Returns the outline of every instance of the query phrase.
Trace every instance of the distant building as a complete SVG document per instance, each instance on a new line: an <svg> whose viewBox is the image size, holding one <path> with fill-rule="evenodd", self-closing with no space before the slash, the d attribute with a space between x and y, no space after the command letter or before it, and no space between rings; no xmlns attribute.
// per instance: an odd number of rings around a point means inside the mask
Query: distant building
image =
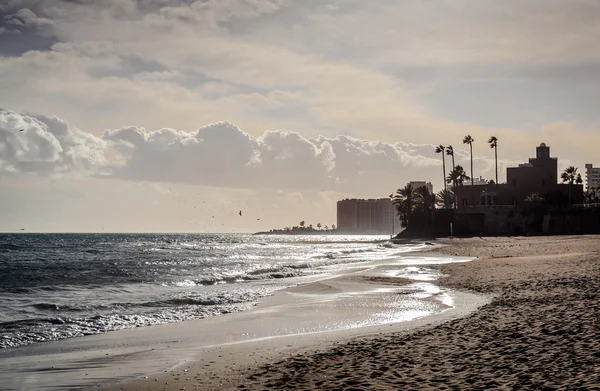
<svg viewBox="0 0 600 391"><path fill-rule="evenodd" d="M388 234L392 233L392 225L395 214L391 199L386 198L380 199L346 199L337 202L337 229L341 232L368 234ZM399 221L394 231L400 231Z"/></svg>
<svg viewBox="0 0 600 391"><path fill-rule="evenodd" d="M536 158L530 158L528 163L521 164L517 167L508 167L506 171L507 179L507 184L484 184L472 186L462 186L457 189L458 207L463 208L474 205L522 205L528 196L537 193L549 202L559 204L568 204L568 198L570 193L573 205L583 203L583 186L575 184L571 186L564 184L558 184L558 159L550 156L550 148L543 142L536 150Z"/></svg>
<svg viewBox="0 0 600 391"><path fill-rule="evenodd" d="M416 189L420 187L425 187L428 189L431 194L433 194L433 187L432 183L423 181L410 181L409 184L414 188L412 189Z"/></svg>
<svg viewBox="0 0 600 391"><path fill-rule="evenodd" d="M594 189L597 195L600 195L600 167L594 168L592 164L585 164L586 172L585 174L586 178L586 190Z"/></svg>
<svg viewBox="0 0 600 391"><path fill-rule="evenodd" d="M480 177L478 178L474 178L473 183L474 186L479 185L485 185L489 182L486 180L482 178L484 177ZM471 186L472 184L470 179L465 181L464 180L463 186Z"/></svg>

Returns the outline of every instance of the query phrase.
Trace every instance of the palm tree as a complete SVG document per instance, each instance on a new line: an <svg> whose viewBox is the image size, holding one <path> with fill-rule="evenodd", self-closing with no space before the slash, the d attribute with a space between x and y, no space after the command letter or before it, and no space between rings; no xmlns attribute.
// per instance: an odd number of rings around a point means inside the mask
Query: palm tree
<svg viewBox="0 0 600 391"><path fill-rule="evenodd" d="M414 201L417 206L425 211L427 211L433 208L435 204L435 195L430 192L426 186L419 186L414 192L414 197L415 201Z"/></svg>
<svg viewBox="0 0 600 391"><path fill-rule="evenodd" d="M328 225L325 225L324 227L324 231L325 229L326 231L329 230L329 229Z"/></svg>
<svg viewBox="0 0 600 391"><path fill-rule="evenodd" d="M498 183L498 167L497 152L497 148L498 138L494 136L492 136L488 141L488 142L490 145L490 147L494 149L495 155L495 165L496 175L496 179L495 183Z"/></svg>
<svg viewBox="0 0 600 391"><path fill-rule="evenodd" d="M332 230L335 230L336 229L336 225L334 224L332 224L331 227Z"/></svg>
<svg viewBox="0 0 600 391"><path fill-rule="evenodd" d="M300 227L304 228L305 224L305 221L301 221L299 224Z"/></svg>
<svg viewBox="0 0 600 391"><path fill-rule="evenodd" d="M470 148L470 152L471 170L471 185L474 185L473 164L473 154L472 145L475 140L469 135L468 135L463 138L463 144L469 144Z"/></svg>
<svg viewBox="0 0 600 391"><path fill-rule="evenodd" d="M444 184L444 190L448 190L447 189L445 178L446 173L445 164L445 157L444 155L445 151L445 147L442 145L436 146L435 153L441 153L442 155L443 166ZM444 205L446 208L448 202L449 201L445 200Z"/></svg>
<svg viewBox="0 0 600 391"><path fill-rule="evenodd" d="M445 206L446 204L446 200L454 200L454 193L452 190L447 189L443 190L442 190L435 195L435 201L436 205ZM455 207L454 203L453 201L452 207L453 208Z"/></svg>
<svg viewBox="0 0 600 391"><path fill-rule="evenodd" d="M447 183L451 183L455 184L453 190L456 191L456 187L458 186L462 186L463 185L465 180L467 180L471 179L470 177L466 175L466 173L461 165L457 165L454 169L454 170L450 172L447 178Z"/></svg>
<svg viewBox="0 0 600 391"><path fill-rule="evenodd" d="M450 144L447 148L446 146L446 155L453 157L452 158L452 166L454 170L455 164L455 160L453 148Z"/></svg>
<svg viewBox="0 0 600 391"><path fill-rule="evenodd" d="M316 225L319 230L320 230L322 226L321 223L317 223L317 225Z"/></svg>
<svg viewBox="0 0 600 391"><path fill-rule="evenodd" d="M415 202L417 206L417 209L421 211L425 223L425 227L431 231L432 236L435 236L435 213L436 195L431 193L426 186L420 186L415 190L414 194Z"/></svg>
<svg viewBox="0 0 600 391"><path fill-rule="evenodd" d="M455 159L453 147L451 145L447 147L446 148L446 154L452 157L452 170L454 170L456 166L455 163ZM456 192L454 192L454 196L455 198L453 199L455 207L457 206Z"/></svg>
<svg viewBox="0 0 600 391"><path fill-rule="evenodd" d="M574 182L581 183L582 183L581 175L577 173L577 168L573 166L568 166L561 174L561 178L563 182L564 183L568 183L569 187L569 210L571 207L571 187Z"/></svg>
<svg viewBox="0 0 600 391"><path fill-rule="evenodd" d="M411 184L407 184L404 188L401 188L397 190L395 195L394 195L392 203L396 207L397 213L400 217L402 227L407 228L409 220L411 215L414 202L414 189Z"/></svg>

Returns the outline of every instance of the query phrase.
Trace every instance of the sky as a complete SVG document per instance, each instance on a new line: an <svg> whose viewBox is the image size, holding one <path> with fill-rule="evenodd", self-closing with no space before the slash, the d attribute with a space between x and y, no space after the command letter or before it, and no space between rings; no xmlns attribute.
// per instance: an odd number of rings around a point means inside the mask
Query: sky
<svg viewBox="0 0 600 391"><path fill-rule="evenodd" d="M5 0L0 3L0 231L55 232L250 232L307 223L329 225L336 223L336 201L345 198L383 198L413 179L432 182L436 191L443 187L442 157L434 153L435 145L453 145L457 160L470 174L469 151L461 141L466 134L474 136L474 177L495 178L493 151L486 142L490 136L498 137L499 181L505 180L505 167L525 162L543 141L559 159L559 169L574 164L582 173L585 163L600 165L600 112L597 107L600 97L600 2L593 0L247 0Z"/></svg>

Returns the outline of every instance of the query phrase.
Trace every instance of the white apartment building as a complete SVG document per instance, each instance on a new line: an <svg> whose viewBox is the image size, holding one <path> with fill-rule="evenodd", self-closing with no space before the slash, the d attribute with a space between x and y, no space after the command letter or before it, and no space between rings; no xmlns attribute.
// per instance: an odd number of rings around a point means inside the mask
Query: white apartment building
<svg viewBox="0 0 600 391"><path fill-rule="evenodd" d="M586 177L586 187L589 191L590 188L598 188L599 185L600 187L600 167L595 167L594 168L592 164L587 164L585 165L586 171L585 175Z"/></svg>

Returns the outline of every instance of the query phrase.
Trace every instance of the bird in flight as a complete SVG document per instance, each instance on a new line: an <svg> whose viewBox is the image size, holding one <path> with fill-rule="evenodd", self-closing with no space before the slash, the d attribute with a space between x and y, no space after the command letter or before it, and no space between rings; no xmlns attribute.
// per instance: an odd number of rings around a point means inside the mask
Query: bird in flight
<svg viewBox="0 0 600 391"><path fill-rule="evenodd" d="M23 231L26 229L22 228L19 230Z"/></svg>
<svg viewBox="0 0 600 391"><path fill-rule="evenodd" d="M18 130L21 132L22 132L25 130L23 129Z"/></svg>
<svg viewBox="0 0 600 391"><path fill-rule="evenodd" d="M242 216L242 212L240 209L239 214L241 216Z"/></svg>

